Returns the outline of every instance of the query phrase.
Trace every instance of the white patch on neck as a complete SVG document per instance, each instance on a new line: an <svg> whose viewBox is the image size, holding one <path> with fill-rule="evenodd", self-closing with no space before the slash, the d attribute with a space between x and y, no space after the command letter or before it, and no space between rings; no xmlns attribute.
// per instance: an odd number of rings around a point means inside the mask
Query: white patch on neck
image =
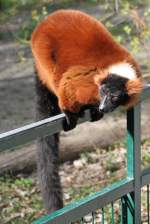
<svg viewBox="0 0 150 224"><path fill-rule="evenodd" d="M136 76L136 72L134 68L129 63L123 62L121 63L115 64L109 67L108 70L109 74L115 74L119 76L124 77L131 80L134 79L138 78Z"/></svg>

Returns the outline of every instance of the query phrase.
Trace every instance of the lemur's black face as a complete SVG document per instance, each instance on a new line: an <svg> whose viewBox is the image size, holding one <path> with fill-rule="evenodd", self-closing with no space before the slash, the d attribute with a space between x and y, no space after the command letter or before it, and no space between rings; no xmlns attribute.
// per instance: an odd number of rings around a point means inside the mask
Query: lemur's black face
<svg viewBox="0 0 150 224"><path fill-rule="evenodd" d="M105 113L113 111L116 108L120 105L122 105L128 101L129 97L126 90L125 86L128 79L114 74L110 74L106 79L105 78L101 84L100 91L101 98L101 102L99 107L99 111L101 111Z"/></svg>

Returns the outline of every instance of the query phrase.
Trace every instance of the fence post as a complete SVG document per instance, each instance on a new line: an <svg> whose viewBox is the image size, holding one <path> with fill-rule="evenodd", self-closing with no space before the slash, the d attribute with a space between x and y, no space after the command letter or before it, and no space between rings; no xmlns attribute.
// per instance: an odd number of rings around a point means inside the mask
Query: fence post
<svg viewBox="0 0 150 224"><path fill-rule="evenodd" d="M141 224L141 148L141 106L139 102L134 108L130 109L127 113L127 174L128 178L134 179L134 191L127 195L123 197L123 201L122 205L123 209L121 210L125 211L126 216L127 217L123 216L122 221L123 224Z"/></svg>

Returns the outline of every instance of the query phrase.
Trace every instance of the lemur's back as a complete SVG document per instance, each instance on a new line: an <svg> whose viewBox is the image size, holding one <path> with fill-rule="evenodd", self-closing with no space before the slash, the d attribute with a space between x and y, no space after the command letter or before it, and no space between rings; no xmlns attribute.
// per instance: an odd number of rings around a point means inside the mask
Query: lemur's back
<svg viewBox="0 0 150 224"><path fill-rule="evenodd" d="M110 34L103 25L93 18L86 14L79 11L71 10L60 10L53 13L39 25L33 34L32 39L32 47L35 58L38 57L37 62L38 71L42 69L41 76L46 73L44 70L46 67L51 68L53 67L53 71L55 71L55 78L56 80L61 78L61 74L66 71L70 67L76 65L106 67L107 63L111 64L111 60L116 62L126 57L127 53L125 49L115 42ZM43 68L39 68L39 62L42 63ZM118 59L118 50L119 52L120 58ZM41 57L40 59L39 54Z"/></svg>

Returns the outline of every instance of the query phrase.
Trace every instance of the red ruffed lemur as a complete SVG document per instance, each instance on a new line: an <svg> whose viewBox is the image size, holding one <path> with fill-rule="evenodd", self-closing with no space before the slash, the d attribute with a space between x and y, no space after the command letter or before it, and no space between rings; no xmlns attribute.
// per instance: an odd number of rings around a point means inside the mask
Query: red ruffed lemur
<svg viewBox="0 0 150 224"><path fill-rule="evenodd" d="M38 119L43 119L50 116L56 115L62 111L66 114L66 119L63 124L65 132L75 127L77 123L78 117L82 116L85 109L89 108L91 112L91 121L95 121L99 119L107 112L112 111L120 105L122 105L128 108L134 105L137 101L142 88L141 73L139 66L129 52L122 46L115 41L112 36L100 22L88 15L82 12L73 10L58 10L49 16L37 26L32 35L32 50L35 61L35 66L37 74L36 78L37 102L37 115ZM55 135L38 140L38 167L41 189L47 211L50 212L60 208L63 206L61 186L58 171L58 155L59 133Z"/></svg>

